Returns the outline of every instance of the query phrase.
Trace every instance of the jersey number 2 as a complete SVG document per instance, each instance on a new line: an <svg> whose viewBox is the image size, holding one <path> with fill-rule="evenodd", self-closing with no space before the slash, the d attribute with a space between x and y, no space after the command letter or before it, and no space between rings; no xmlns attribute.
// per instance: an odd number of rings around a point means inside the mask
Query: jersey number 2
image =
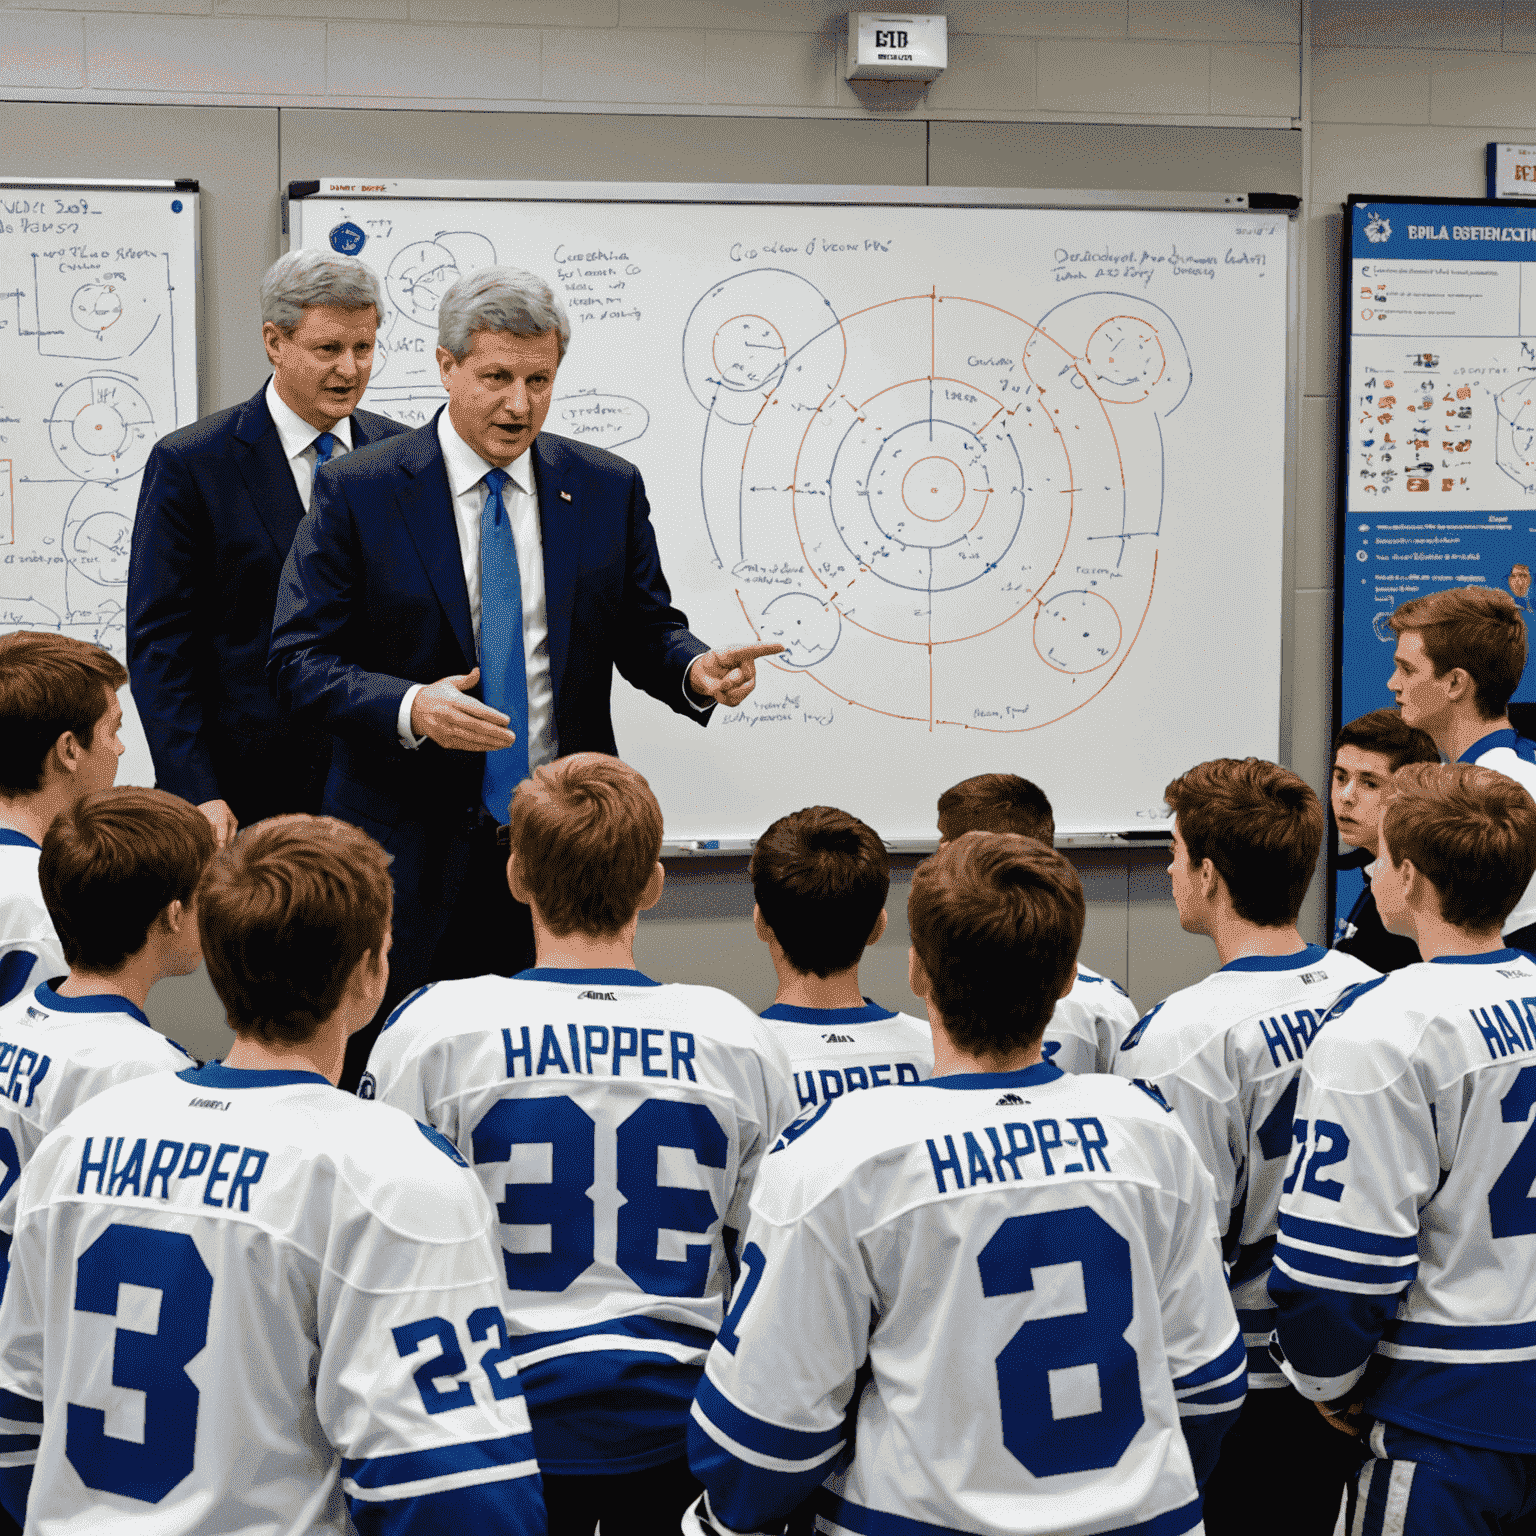
<svg viewBox="0 0 1536 1536"><path fill-rule="evenodd" d="M67 1404L66 1456L85 1486L152 1504L160 1501L193 1470L200 1392L184 1369L206 1346L213 1280L190 1235L114 1223L79 1258L76 1271L75 1310L117 1317L124 1284L159 1292L158 1328L151 1334L126 1325L116 1329L112 1353L112 1384L143 1393L142 1442L108 1434L103 1409Z"/></svg>
<svg viewBox="0 0 1536 1536"><path fill-rule="evenodd" d="M1123 1336L1135 1315L1130 1246L1097 1212L1081 1207L1012 1217L1004 1221L978 1255L983 1294L989 1298L1032 1292L1047 1268L1073 1266L1080 1274L1082 1310L1026 1320L995 1359L1004 1446L1034 1476L1041 1477L1114 1467L1144 1423L1137 1354Z"/></svg>
<svg viewBox="0 0 1536 1536"><path fill-rule="evenodd" d="M1516 1151L1491 1187L1488 1198L1492 1235L1495 1239L1536 1233L1536 1201L1530 1193L1536 1174L1536 1128L1526 1133ZM1536 1067L1525 1067L1517 1074L1511 1087L1500 1102L1501 1118L1505 1124L1525 1124L1536 1101Z"/></svg>

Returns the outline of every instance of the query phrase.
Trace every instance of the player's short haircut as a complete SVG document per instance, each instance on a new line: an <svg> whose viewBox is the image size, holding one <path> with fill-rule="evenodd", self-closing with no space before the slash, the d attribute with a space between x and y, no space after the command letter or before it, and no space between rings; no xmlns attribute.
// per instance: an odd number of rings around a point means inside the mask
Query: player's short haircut
<svg viewBox="0 0 1536 1536"><path fill-rule="evenodd" d="M280 258L265 272L260 289L262 323L272 323L289 336L303 320L304 309L320 306L354 310L373 307L378 324L384 320L383 288L375 271L358 258L318 247L292 250Z"/></svg>
<svg viewBox="0 0 1536 1536"><path fill-rule="evenodd" d="M1321 849L1326 821L1317 795L1298 775L1272 762L1252 757L1243 760L1216 759L1195 766L1166 786L1164 799L1174 814L1192 866L1210 858L1225 884L1238 917L1261 927L1286 927L1296 922Z"/></svg>
<svg viewBox="0 0 1536 1536"><path fill-rule="evenodd" d="M173 900L188 908L217 845L210 824L202 813L181 798L153 789L121 787L89 795L58 816L44 837L38 871L42 894L71 970L99 974L112 973L145 947L153 923Z"/></svg>
<svg viewBox="0 0 1536 1536"><path fill-rule="evenodd" d="M956 1048L971 1055L1000 1055L1028 1047L1041 1039L1056 1003L1074 976L1085 920L1085 903L1079 879L1069 862L1054 849L1016 834L971 832L946 842L915 871L908 906L911 940L930 982L931 997Z"/></svg>
<svg viewBox="0 0 1536 1536"><path fill-rule="evenodd" d="M1499 719L1520 682L1527 658L1527 631L1519 609L1508 592L1490 587L1473 586L1438 590L1400 604L1388 620L1395 633L1418 632L1436 678L1458 666L1467 672L1473 683L1473 704L1483 720Z"/></svg>
<svg viewBox="0 0 1536 1536"><path fill-rule="evenodd" d="M995 772L980 774L962 781L945 791L938 800L938 823L942 838L951 839L970 831L1013 832L1050 844L1054 841L1055 827L1052 805L1043 790L1027 779L1012 773Z"/></svg>
<svg viewBox="0 0 1536 1536"><path fill-rule="evenodd" d="M387 854L366 832L334 818L293 814L260 822L215 855L198 890L198 916L208 974L237 1036L254 1038L268 1045L298 1045L312 1039L339 1007L349 980L365 955L381 952L393 907Z"/></svg>
<svg viewBox="0 0 1536 1536"><path fill-rule="evenodd" d="M462 363L478 331L505 332L521 337L534 337L553 332L558 338L558 358L562 361L570 343L571 325L563 303L544 279L516 267L481 267L456 280L445 293L439 306L438 343Z"/></svg>
<svg viewBox="0 0 1536 1536"><path fill-rule="evenodd" d="M510 804L508 836L520 878L546 927L557 937L575 933L604 938L615 937L634 919L660 854L663 830L662 811L645 777L615 757L589 752L561 758L540 768L518 786Z"/></svg>
<svg viewBox="0 0 1536 1536"><path fill-rule="evenodd" d="M127 671L110 653L100 647L60 633L21 631L0 635L0 796L15 797L34 793L42 787L47 759L59 738L70 731L85 749L92 747L95 727L109 709L110 695L127 681Z"/></svg>
<svg viewBox="0 0 1536 1536"><path fill-rule="evenodd" d="M1411 764L1397 771L1385 801L1382 827L1385 850L1395 867L1409 859L1436 889L1443 919L1456 928L1477 932L1500 927L1521 898L1536 871L1536 803L1522 784L1493 770L1471 764Z"/></svg>
<svg viewBox="0 0 1536 1536"><path fill-rule="evenodd" d="M1428 733L1407 725L1396 708L1384 708L1370 712L1343 725L1335 737L1333 748L1335 756L1341 748L1349 746L1384 756L1393 772L1409 763L1438 763L1441 755Z"/></svg>
<svg viewBox="0 0 1536 1536"><path fill-rule="evenodd" d="M890 860L883 843L871 827L844 811L826 806L811 806L774 821L757 840L749 867L756 902L791 966L798 972L825 978L857 965L890 892Z"/></svg>

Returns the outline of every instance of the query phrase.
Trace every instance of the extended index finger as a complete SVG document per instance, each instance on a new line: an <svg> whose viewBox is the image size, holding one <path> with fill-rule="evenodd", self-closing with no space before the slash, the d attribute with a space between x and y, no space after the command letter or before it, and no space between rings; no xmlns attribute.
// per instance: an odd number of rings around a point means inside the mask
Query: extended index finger
<svg viewBox="0 0 1536 1536"><path fill-rule="evenodd" d="M768 656L779 654L786 649L781 643L753 643L726 649L717 649L715 653L721 665L727 669Z"/></svg>

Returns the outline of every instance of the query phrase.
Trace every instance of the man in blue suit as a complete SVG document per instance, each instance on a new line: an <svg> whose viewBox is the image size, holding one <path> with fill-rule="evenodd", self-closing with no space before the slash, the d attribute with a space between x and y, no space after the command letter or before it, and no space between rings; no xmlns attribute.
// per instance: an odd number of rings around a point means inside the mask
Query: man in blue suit
<svg viewBox="0 0 1536 1536"><path fill-rule="evenodd" d="M277 813L317 811L328 745L324 732L281 711L265 677L271 620L282 565L307 507L316 465L408 429L381 416L355 409L369 379L383 298L378 278L362 261L328 251L300 250L278 259L261 284L263 338L274 374L252 399L166 436L154 447L143 475L131 550L127 618L129 675L149 743L158 785L202 808L223 844L242 826Z"/></svg>
<svg viewBox="0 0 1536 1536"><path fill-rule="evenodd" d="M633 465L607 452L542 431L570 331L565 311L546 283L528 273L492 266L459 279L442 299L437 356L449 403L430 424L329 465L317 480L314 510L296 536L279 588L269 667L277 693L292 709L317 716L334 735L322 810L369 830L392 855L395 899L389 1004L425 981L520 970L533 962L528 910L512 900L496 835L518 781L554 757L588 750L617 754L609 708L612 671L702 726L717 702L738 705L755 686L755 659L783 647L754 645L716 652L690 633L663 576L642 479ZM376 1030L354 1036L343 1084L356 1080Z"/></svg>

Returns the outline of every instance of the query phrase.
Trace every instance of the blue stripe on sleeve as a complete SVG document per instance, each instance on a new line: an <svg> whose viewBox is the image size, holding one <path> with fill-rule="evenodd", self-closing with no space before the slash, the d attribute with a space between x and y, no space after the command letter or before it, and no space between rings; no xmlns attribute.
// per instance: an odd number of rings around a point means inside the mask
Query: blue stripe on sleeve
<svg viewBox="0 0 1536 1536"><path fill-rule="evenodd" d="M738 1531L762 1531L779 1529L801 1502L811 1495L837 1465L835 1456L797 1472L766 1469L741 1461L710 1435L694 1416L687 1425L687 1447L690 1470L708 1491L711 1510L725 1526Z"/></svg>
<svg viewBox="0 0 1536 1536"><path fill-rule="evenodd" d="M842 1423L823 1431L802 1431L779 1426L757 1418L736 1406L704 1375L697 1384L696 1401L699 1408L716 1428L740 1444L760 1454L788 1461L802 1461L820 1457L844 1438Z"/></svg>
<svg viewBox="0 0 1536 1536"><path fill-rule="evenodd" d="M1188 1405L1210 1406L1226 1403L1240 1404L1247 1392L1246 1367L1244 1372L1228 1382L1192 1395L1181 1397L1177 1402L1182 1417L1184 1408ZM1247 1354L1245 1350L1245 1368Z"/></svg>
<svg viewBox="0 0 1536 1536"><path fill-rule="evenodd" d="M1536 1423L1517 1407L1536 1396L1536 1361L1492 1362L1457 1364L1392 1359L1384 1377L1365 1396L1366 1413L1451 1443L1526 1456L1536 1453Z"/></svg>
<svg viewBox="0 0 1536 1536"><path fill-rule="evenodd" d="M1449 1350L1483 1351L1528 1348L1536 1346L1536 1322L1484 1325L1448 1325L1394 1321L1387 1329L1386 1338L1393 1343L1410 1346Z"/></svg>
<svg viewBox="0 0 1536 1536"><path fill-rule="evenodd" d="M1292 1248L1283 1244L1276 1249L1276 1259L1311 1276L1368 1284L1390 1285L1403 1289L1412 1283L1417 1271L1417 1263L1405 1265L1379 1265L1343 1260L1330 1255Z"/></svg>
<svg viewBox="0 0 1536 1536"><path fill-rule="evenodd" d="M348 1498L348 1511L359 1536L443 1536L444 1532L472 1533L476 1536L545 1536L547 1521L541 1485L536 1473L525 1476L394 1501L367 1501Z"/></svg>
<svg viewBox="0 0 1536 1536"><path fill-rule="evenodd" d="M452 1445L382 1457L342 1461L342 1475L364 1488L381 1488L454 1474L498 1468L535 1458L533 1434L525 1433L500 1438Z"/></svg>
<svg viewBox="0 0 1536 1536"><path fill-rule="evenodd" d="M1279 1218L1280 1233L1286 1237L1323 1246L1385 1257L1408 1257L1418 1252L1418 1236L1397 1237L1335 1225L1282 1212Z"/></svg>
<svg viewBox="0 0 1536 1536"><path fill-rule="evenodd" d="M1371 1356L1389 1321L1395 1316L1400 1299L1398 1293L1374 1295L1329 1289L1315 1289L1298 1282L1277 1268L1270 1277L1269 1291L1278 1308L1277 1327L1279 1342L1288 1361L1304 1375L1324 1379L1342 1377L1362 1367Z"/></svg>
<svg viewBox="0 0 1536 1536"><path fill-rule="evenodd" d="M36 1423L40 1424L44 1422L44 1409L42 1403L0 1388L0 1419L26 1423Z"/></svg>
<svg viewBox="0 0 1536 1536"><path fill-rule="evenodd" d="M1217 1358L1173 1381L1173 1387L1176 1392L1222 1380L1241 1368L1245 1358L1245 1349L1240 1333Z"/></svg>
<svg viewBox="0 0 1536 1536"><path fill-rule="evenodd" d="M816 1495L815 1513L861 1536L968 1536L952 1528L908 1517L870 1509L823 1489ZM1183 1536L1196 1529L1201 1520L1201 1502L1199 1498L1184 1506L1133 1524L1101 1532L1098 1536Z"/></svg>
<svg viewBox="0 0 1536 1536"><path fill-rule="evenodd" d="M2 1435L0 1439L0 1454L8 1454L27 1451L36 1451L40 1444L40 1435Z"/></svg>

